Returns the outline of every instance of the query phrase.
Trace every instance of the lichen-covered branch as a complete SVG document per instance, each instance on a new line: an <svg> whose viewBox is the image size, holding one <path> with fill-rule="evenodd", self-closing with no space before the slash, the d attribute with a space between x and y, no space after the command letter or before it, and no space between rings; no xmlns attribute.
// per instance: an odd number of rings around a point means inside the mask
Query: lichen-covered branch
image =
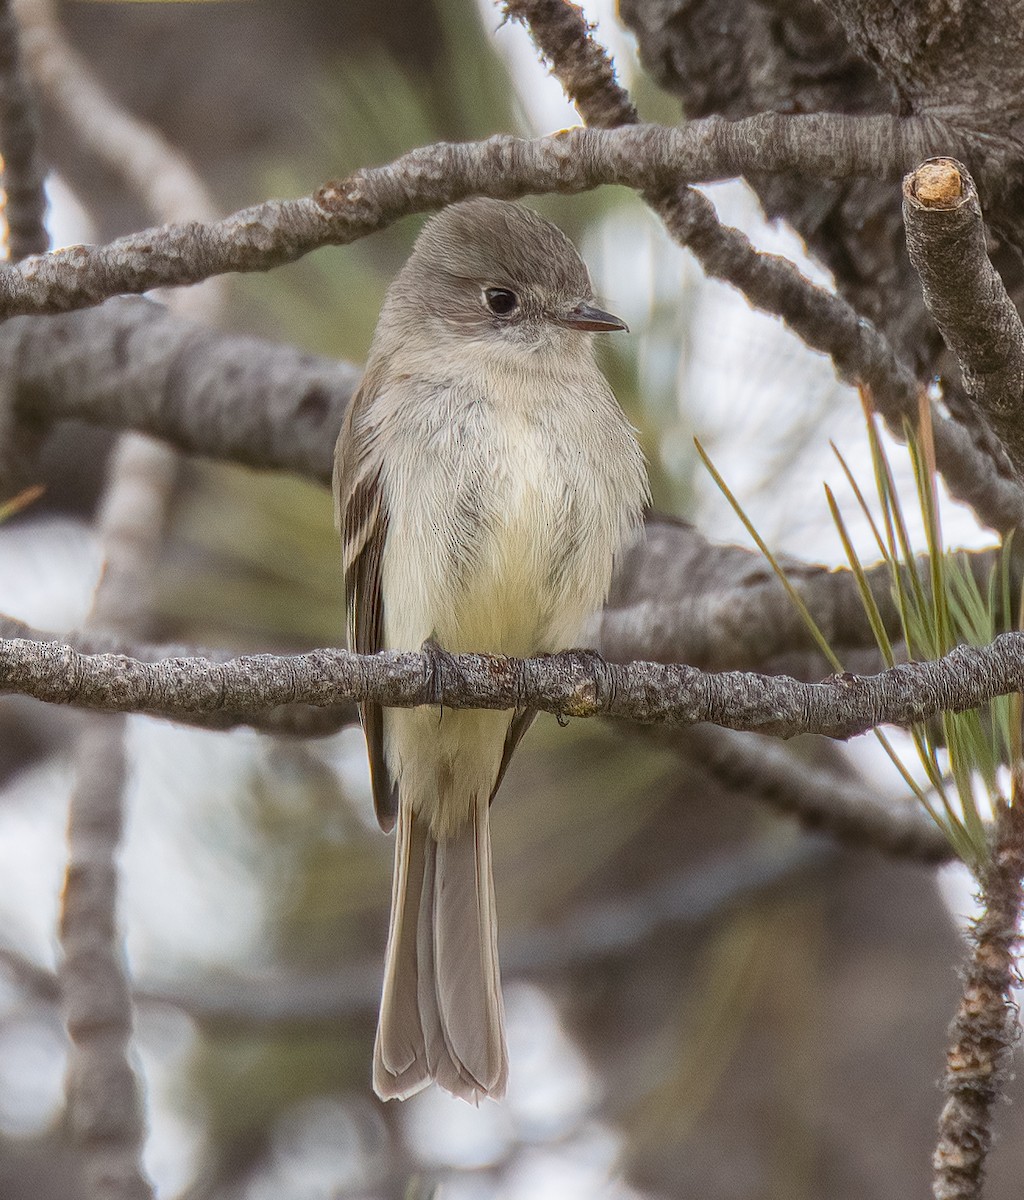
<svg viewBox="0 0 1024 1200"><path fill-rule="evenodd" d="M960 140L938 120L765 113L736 123L713 118L676 127L641 125L612 130L575 128L530 141L502 134L479 143L439 144L414 150L387 166L365 169L321 188L314 197L263 203L214 222L190 222L146 230L98 247L71 247L0 271L0 316L60 312L93 305L118 293L138 294L155 287L188 285L225 272L267 270L324 245L349 243L412 213L423 212L477 193L509 199L540 192L576 193L611 183L642 189L665 187L670 183L730 178L745 172L801 172L830 179L862 174L896 177L920 159L936 152L961 152Z"/></svg>
<svg viewBox="0 0 1024 1200"><path fill-rule="evenodd" d="M961 162L942 157L924 163L906 177L903 186L903 209L909 255L921 279L927 306L960 367L967 393L1002 443L1020 476L1024 477L1024 325L988 255L981 207L974 181Z"/></svg>
<svg viewBox="0 0 1024 1200"><path fill-rule="evenodd" d="M1010 1050L1019 1037L1018 1013L1012 1001L1012 989L1018 977L1016 957L1024 878L1024 805L1019 764L1015 774L1013 802L997 813L991 858L982 876L982 914L970 934L972 952L963 978L963 993L952 1028L952 1042L948 1051L943 1086L947 1096L940 1118L938 1140L933 1160L933 1194L936 1200L980 1200L986 1159L992 1140L992 1107L1009 1080Z"/></svg>
<svg viewBox="0 0 1024 1200"><path fill-rule="evenodd" d="M180 714L255 711L292 703L332 705L348 701L369 701L396 708L438 703L447 707L495 709L528 707L569 716L604 716L687 725L703 721L787 738L809 732L845 739L882 724L908 726L944 711L963 711L1024 688L1024 633L1009 633L982 648L961 646L935 662L902 664L874 676L842 675L812 685L787 677L738 672L707 673L686 665L643 662L610 664L590 651L568 651L538 659L520 660L481 655L462 655L435 669L432 659L411 651L362 656L338 649L322 649L295 656L247 655L224 662L178 658L150 664L116 655L81 655L64 644L0 640L0 691L29 695L48 702L110 712L142 712L174 717Z"/></svg>
<svg viewBox="0 0 1024 1200"><path fill-rule="evenodd" d="M180 714L175 719L180 722L209 730L224 731L244 726L275 736L310 737L327 736L359 720L355 704L344 702L338 705L318 706L295 704L252 712L234 712L227 710L202 714ZM154 644L91 628L57 638L54 634L33 628L0 612L0 639L26 639L37 642L61 642L86 655L107 654L154 662L179 657L197 657L212 661L229 661L234 655L228 651L178 645Z"/></svg>

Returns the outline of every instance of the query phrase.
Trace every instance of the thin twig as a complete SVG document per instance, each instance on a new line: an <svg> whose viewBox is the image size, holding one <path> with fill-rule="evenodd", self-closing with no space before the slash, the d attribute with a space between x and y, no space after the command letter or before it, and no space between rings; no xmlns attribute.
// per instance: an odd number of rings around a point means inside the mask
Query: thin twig
<svg viewBox="0 0 1024 1200"><path fill-rule="evenodd" d="M1019 475L1024 476L1024 325L988 255L980 203L974 181L962 163L946 158L928 160L903 180L903 209L909 255L922 281L926 303L961 370L966 391L1004 446Z"/></svg>
<svg viewBox="0 0 1024 1200"><path fill-rule="evenodd" d="M12 8L12 0L0 0L0 154L3 160L3 187L6 198L5 214L8 228L8 255L13 262L46 251L49 241L45 225L46 201L44 182L46 172L39 146L39 118L36 104L23 67L21 35Z"/></svg>
<svg viewBox="0 0 1024 1200"><path fill-rule="evenodd" d="M907 727L943 712L963 711L1024 688L1024 633L1007 633L982 648L959 646L937 661L906 663L874 676L841 675L813 685L787 677L736 672L706 673L692 667L644 662L608 664L591 651L568 651L537 659L519 660L476 654L456 656L434 671L432 658L416 652L387 652L367 657L338 649L322 649L295 656L251 655L220 663L188 658L146 663L115 655L83 655L62 644L0 639L0 691L29 695L48 702L110 712L143 712L175 718L179 714L259 711L291 703L326 705L367 701L393 707L439 704L446 707L491 709L530 708L579 718L601 715L648 723L691 724L702 721L786 738L809 732L845 740L884 723Z"/></svg>
<svg viewBox="0 0 1024 1200"><path fill-rule="evenodd" d="M1013 801L1000 809L995 826L992 857L981 881L982 914L971 932L972 951L964 976L963 992L952 1029L953 1040L948 1051L944 1083L947 1099L940 1116L938 1141L933 1159L933 1194L937 1200L980 1200L986 1159L992 1140L992 1106L1008 1082L1011 1051L1020 1035L1017 1011L1010 994L1017 977L1016 957L1024 875L1024 794L1019 767L1015 775Z"/></svg>

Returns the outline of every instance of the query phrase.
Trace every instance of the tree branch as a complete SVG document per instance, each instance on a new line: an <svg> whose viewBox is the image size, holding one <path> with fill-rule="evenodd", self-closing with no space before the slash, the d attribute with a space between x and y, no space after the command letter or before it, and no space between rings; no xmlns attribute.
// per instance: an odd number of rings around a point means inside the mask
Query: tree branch
<svg viewBox="0 0 1024 1200"><path fill-rule="evenodd" d="M592 36L592 28L586 20L582 9L570 0L498 0L505 18L525 24L542 56L550 62L552 72L586 124L594 128L614 128L640 123L639 114L628 93L618 82L614 64L607 52Z"/></svg>
<svg viewBox="0 0 1024 1200"><path fill-rule="evenodd" d="M224 711L177 715L174 720L208 730L225 731L243 726L276 736L309 737L327 736L359 720L355 704L344 702L337 705L316 706L295 704L253 712ZM35 629L11 617L0 613L0 639L26 639L41 643L63 642L83 655L109 654L136 659L145 662L156 662L172 658L200 658L213 662L227 662L235 656L230 652L182 645L150 644L108 632L89 629L58 637L51 633Z"/></svg>
<svg viewBox="0 0 1024 1200"><path fill-rule="evenodd" d="M528 707L566 716L608 716L642 722L688 725L703 721L784 738L812 732L843 740L885 723L907 727L944 711L966 711L1001 695L1024 690L1024 633L1007 633L984 648L961 646L935 662L902 664L874 676L839 675L814 685L785 677L736 672L711 674L689 666L643 662L608 664L591 651L568 651L538 659L520 660L481 655L455 656L450 665L434 668L433 659L416 652L387 652L368 657L337 649L322 649L295 656L250 655L215 664L203 659L172 659L150 664L116 655L82 655L61 644L0 640L0 691L29 695L48 702L110 712L143 712L175 718L182 714L257 711L292 703L324 705L363 700L397 708L437 703L446 707L493 709Z"/></svg>
<svg viewBox="0 0 1024 1200"><path fill-rule="evenodd" d="M120 431L133 430L156 436L187 452L261 468L284 469L329 483L334 443L348 404L361 378L360 368L250 337L218 333L198 323L177 318L147 299L112 299L95 310L42 318L20 318L0 325L0 379L11 380L11 395L19 425L37 430L59 420L80 420ZM0 425L4 419L4 395L0 392Z"/></svg>
<svg viewBox="0 0 1024 1200"><path fill-rule="evenodd" d="M20 31L12 9L12 0L0 0L0 155L3 161L3 186L6 197L5 213L8 229L8 252L12 262L45 251L49 243L45 223L46 201L44 182L46 172L39 147L38 112L23 68Z"/></svg>
<svg viewBox="0 0 1024 1200"><path fill-rule="evenodd" d="M805 829L827 833L842 845L871 848L889 857L935 865L956 857L947 838L910 795L890 804L879 797L878 792L850 771L845 775L798 756L789 749L763 737L705 725L695 725L684 730L661 730L653 735L737 794L761 801L784 816L794 817Z"/></svg>
<svg viewBox="0 0 1024 1200"><path fill-rule="evenodd" d="M312 197L288 201L268 201L215 222L177 224L143 231L97 247L75 246L0 271L0 316L61 312L92 305L119 293L140 293L155 287L188 285L224 272L264 270L291 261L320 246L350 243L403 217L477 194L511 199L533 192L579 193L610 182L641 189L664 187L679 180L704 181L733 177L744 172L803 171L816 177L843 178L852 175L894 176L933 152L961 152L961 139L935 119L764 113L735 123L714 117L673 128L645 125L609 130L575 128L532 141L501 134L479 143L439 144L414 150L387 166L361 170L344 180L327 184Z"/></svg>
<svg viewBox="0 0 1024 1200"><path fill-rule="evenodd" d="M903 209L909 255L922 281L926 304L961 369L966 391L1004 446L1020 477L1024 477L1024 325L988 255L980 203L974 182L964 166L953 159L941 158L927 161L906 177L903 184Z"/></svg>
<svg viewBox="0 0 1024 1200"><path fill-rule="evenodd" d="M128 1058L134 1023L132 1000L117 931L117 855L122 825L121 798L126 780L121 723L95 717L79 737L76 758L78 775L69 806L68 861L63 892L60 930L63 953L60 975L67 1028L72 1044L68 1070L67 1097L74 1132L83 1149L89 1196L101 1200L151 1200L153 1193L140 1164L145 1125L138 1083Z"/></svg>
<svg viewBox="0 0 1024 1200"><path fill-rule="evenodd" d="M971 933L972 952L963 980L963 993L952 1029L953 1041L947 1054L944 1088L948 1097L940 1116L938 1141L933 1158L933 1194L937 1200L980 1200L986 1158L992 1142L991 1109L1009 1079L1010 1050L1020 1035L1017 1009L1010 998L1017 976L1015 947L1018 940L1024 875L1024 797L1020 766L1016 767L1012 802L998 811L991 859L981 878L983 913Z"/></svg>

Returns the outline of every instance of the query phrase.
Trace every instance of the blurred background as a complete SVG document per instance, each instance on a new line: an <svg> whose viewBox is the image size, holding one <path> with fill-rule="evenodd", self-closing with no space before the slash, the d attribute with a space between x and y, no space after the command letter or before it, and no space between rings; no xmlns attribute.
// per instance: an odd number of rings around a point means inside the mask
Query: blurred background
<svg viewBox="0 0 1024 1200"><path fill-rule="evenodd" d="M133 717L121 914L138 1001L138 1054L152 1123L146 1161L161 1197L238 1200L425 1197L437 1183L451 1200L676 1197L855 1197L924 1194L946 1032L956 1002L960 917L971 905L965 877L849 851L777 817L718 778L701 758L623 727L541 718L519 752L494 810L494 849L512 1069L508 1101L474 1109L431 1090L402 1105L380 1106L370 1091L370 1059L390 889L391 843L375 826L359 729L307 741L198 731ZM519 27L501 26L496 8L469 0L224 0L218 3L77 3L59 6L68 36L120 104L155 126L192 161L224 213L268 197L306 194L326 179L436 140L547 132L578 121ZM647 451L657 508L695 522L711 540L744 542L743 529L693 454L696 433L773 548L833 566L845 561L820 488L831 482L862 545L867 542L828 442L832 438L858 470L868 463L859 405L825 361L697 269L634 194L609 190L535 203L580 245L604 302L628 321L632 336L606 340L604 366ZM0 700L0 1194L7 1200L75 1200L77 1171L62 1109L65 1046L52 978L75 715L9 696ZM190 459L179 472L154 590L151 639L242 650L294 651L344 640L339 552L328 491L295 479ZM110 435L63 426L45 446L42 499L0 528L0 611L57 633L82 625L103 562L93 525ZM323 250L288 268L231 280L224 326L358 362L364 357L384 290L422 224L414 218L349 247ZM103 241L151 222L117 178L97 166L56 112L45 112L53 242ZM586 5L645 118L676 121L679 107L645 77L609 0ZM724 219L826 283L793 234L765 223L752 192L736 183L707 189ZM808 744L795 751L897 796L900 782L870 744L843 752ZM992 1197L1016 1195L1024 1147L1008 1143L993 1160ZM967 513L948 505L945 530L952 543L986 543Z"/></svg>

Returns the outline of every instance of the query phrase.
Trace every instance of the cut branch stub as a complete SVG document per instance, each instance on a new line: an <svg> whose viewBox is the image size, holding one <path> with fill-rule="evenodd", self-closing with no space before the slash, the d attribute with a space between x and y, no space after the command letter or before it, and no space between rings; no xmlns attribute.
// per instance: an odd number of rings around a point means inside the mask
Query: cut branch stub
<svg viewBox="0 0 1024 1200"><path fill-rule="evenodd" d="M1019 478L1024 478L1024 325L988 255L982 212L977 190L967 168L953 158L927 159L903 180L903 210L910 258L921 279L926 304L949 348L957 359L969 399L1002 444Z"/></svg>

